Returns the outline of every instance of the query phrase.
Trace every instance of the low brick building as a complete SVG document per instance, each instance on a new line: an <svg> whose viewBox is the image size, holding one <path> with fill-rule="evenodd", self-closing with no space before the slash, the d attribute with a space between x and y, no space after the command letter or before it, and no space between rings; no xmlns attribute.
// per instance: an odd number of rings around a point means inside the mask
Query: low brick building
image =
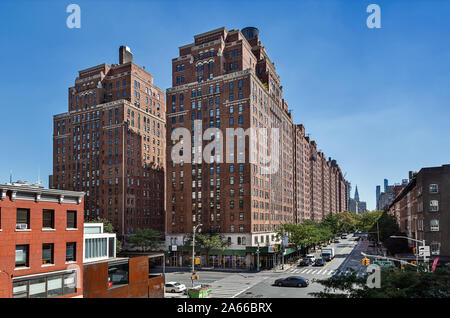
<svg viewBox="0 0 450 318"><path fill-rule="evenodd" d="M84 193L49 189L24 183L14 183L12 184L0 184L0 297L26 298L75 297L82 295L83 234L83 207Z"/></svg>

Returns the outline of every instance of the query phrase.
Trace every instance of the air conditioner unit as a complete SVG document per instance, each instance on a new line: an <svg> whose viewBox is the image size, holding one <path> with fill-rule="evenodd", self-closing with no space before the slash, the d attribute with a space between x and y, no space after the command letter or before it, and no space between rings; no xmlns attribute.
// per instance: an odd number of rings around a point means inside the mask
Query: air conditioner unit
<svg viewBox="0 0 450 318"><path fill-rule="evenodd" d="M16 224L16 229L20 229L21 230L26 229L28 228L28 224L20 223L18 224Z"/></svg>

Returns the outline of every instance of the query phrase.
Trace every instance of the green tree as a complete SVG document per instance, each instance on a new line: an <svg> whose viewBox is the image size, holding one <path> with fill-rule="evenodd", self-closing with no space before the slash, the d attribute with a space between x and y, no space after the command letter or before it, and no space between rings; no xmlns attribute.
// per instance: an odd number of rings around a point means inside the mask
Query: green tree
<svg viewBox="0 0 450 318"><path fill-rule="evenodd" d="M375 211L367 211L362 214L357 228L363 232L370 232L374 225L376 226L376 223L381 216L383 212L384 211L379 210Z"/></svg>
<svg viewBox="0 0 450 318"><path fill-rule="evenodd" d="M330 232L334 235L336 235L337 234L339 230L338 225L338 219L336 215L337 214L330 213L326 215L326 217L322 220L321 225L329 229Z"/></svg>
<svg viewBox="0 0 450 318"><path fill-rule="evenodd" d="M344 212L336 213L336 216L338 224L338 228L339 232L348 232L352 230L356 230L358 226L361 216L355 213L346 211Z"/></svg>
<svg viewBox="0 0 450 318"><path fill-rule="evenodd" d="M140 248L144 251L152 250L156 250L160 248L162 241L161 236L159 232L152 229L137 229L135 234L126 238L126 240L132 247L136 247Z"/></svg>
<svg viewBox="0 0 450 318"><path fill-rule="evenodd" d="M446 268L438 269L434 272L416 272L416 269L411 266L407 266L405 271L386 269L381 269L381 288L369 288L367 285L367 278L363 277L358 277L354 271L348 276L334 276L328 279L322 280L316 281L325 287L324 291L320 292L310 293L310 295L319 298L446 298L450 297L450 269Z"/></svg>
<svg viewBox="0 0 450 318"><path fill-rule="evenodd" d="M395 217L391 215L389 215L385 210L378 219L378 229L375 221L375 223L372 227L369 232L370 232L369 237L370 235L373 239L377 239L377 228L379 231L379 237L381 242L384 242L392 236L399 232L400 230Z"/></svg>
<svg viewBox="0 0 450 318"><path fill-rule="evenodd" d="M195 235L195 246L203 249L206 255L206 266L209 266L209 256L212 250L219 250L224 251L231 244L226 240L222 234L214 233L199 233ZM192 246L192 235L190 232L186 237L185 246Z"/></svg>

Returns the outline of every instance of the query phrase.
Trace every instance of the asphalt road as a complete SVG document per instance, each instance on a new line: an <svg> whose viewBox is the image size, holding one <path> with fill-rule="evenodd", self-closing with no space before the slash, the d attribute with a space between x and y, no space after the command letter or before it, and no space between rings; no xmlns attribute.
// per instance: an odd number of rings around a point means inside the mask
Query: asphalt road
<svg viewBox="0 0 450 318"><path fill-rule="evenodd" d="M236 273L209 271L198 271L199 279L194 285L204 284L208 284L212 286L212 291L213 297L228 298L260 298L264 297L271 298L308 298L312 297L309 293L323 290L323 286L315 282L316 280L329 278L338 271L345 270L350 267L356 270L361 270L361 256L359 251L365 249L365 242L355 242L351 236L350 238L331 245L335 247L335 258L324 266L320 267L309 266L307 267L297 267L296 265L283 271L262 271L258 273ZM309 279L310 284L307 288L291 287L280 287L272 285L277 278L284 278L290 276L300 276ZM186 285L186 287L191 287L192 283L190 279L191 273L187 271L179 272L166 273L166 282L175 281ZM187 297L180 293L176 294L166 293L166 297ZM320 257L320 249L315 253L316 257Z"/></svg>

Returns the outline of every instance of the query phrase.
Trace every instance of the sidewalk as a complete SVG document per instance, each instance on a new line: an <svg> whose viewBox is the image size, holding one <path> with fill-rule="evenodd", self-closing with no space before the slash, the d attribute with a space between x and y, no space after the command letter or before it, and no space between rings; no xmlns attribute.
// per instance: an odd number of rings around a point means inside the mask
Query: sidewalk
<svg viewBox="0 0 450 318"><path fill-rule="evenodd" d="M204 271L219 272L241 273L254 273L257 271L244 268L240 269L241 268L232 268L212 267L195 267L195 271L198 272ZM182 271L189 272L191 271L191 267L185 267L187 266L180 267L170 266L166 266L165 269L166 272L178 272Z"/></svg>

